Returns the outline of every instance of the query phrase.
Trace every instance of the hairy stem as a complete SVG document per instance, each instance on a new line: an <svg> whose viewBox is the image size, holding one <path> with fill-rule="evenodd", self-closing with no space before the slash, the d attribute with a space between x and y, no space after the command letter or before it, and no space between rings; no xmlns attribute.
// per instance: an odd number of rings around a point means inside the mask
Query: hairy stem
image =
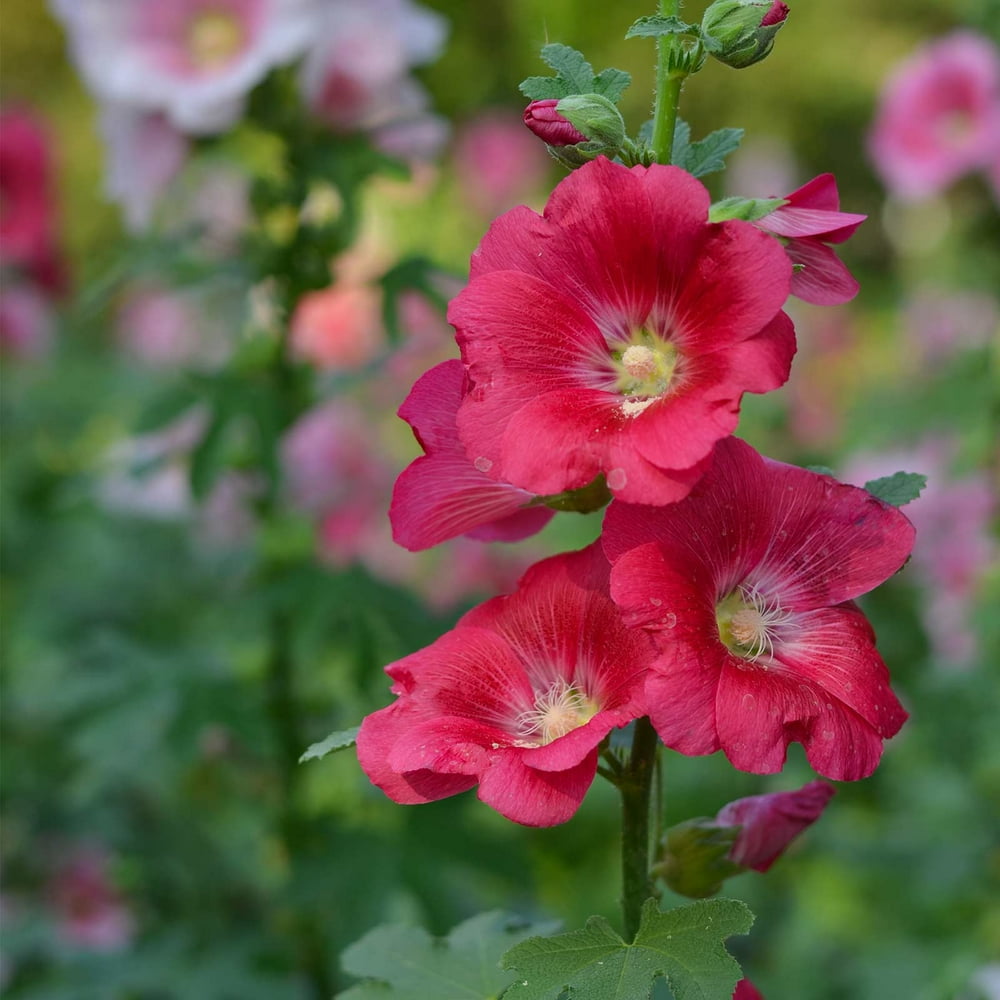
<svg viewBox="0 0 1000 1000"><path fill-rule="evenodd" d="M657 39L657 54L656 88L652 148L656 163L667 164L671 163L674 132L676 125L680 94L685 74L670 70L670 54L676 43L674 35L663 35ZM677 16L680 8L680 0L659 0L659 13L664 16Z"/></svg>
<svg viewBox="0 0 1000 1000"><path fill-rule="evenodd" d="M622 875L623 881L622 904L625 940L632 941L638 931L643 903L654 894L650 873L650 801L657 749L657 737L647 717L636 722L631 753L627 764L618 782L622 803Z"/></svg>

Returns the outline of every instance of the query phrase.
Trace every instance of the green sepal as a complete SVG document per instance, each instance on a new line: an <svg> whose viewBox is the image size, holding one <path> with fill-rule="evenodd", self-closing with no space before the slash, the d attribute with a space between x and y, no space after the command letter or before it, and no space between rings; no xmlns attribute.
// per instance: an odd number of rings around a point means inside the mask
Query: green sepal
<svg viewBox="0 0 1000 1000"><path fill-rule="evenodd" d="M729 860L728 856L740 831L741 826L721 827L712 818L700 817L672 826L663 836L657 862L653 865L652 874L662 879L668 887L679 894L690 898L699 899L714 895L721 890L724 880L745 871L744 867Z"/></svg>
<svg viewBox="0 0 1000 1000"><path fill-rule="evenodd" d="M605 476L601 473L590 483L579 489L537 498L530 506L544 505L558 511L572 511L580 513L591 513L608 505L611 501L612 495L606 484Z"/></svg>
<svg viewBox="0 0 1000 1000"><path fill-rule="evenodd" d="M766 199L744 198L738 196L725 198L711 206L709 212L709 221L715 223L734 219L752 222L765 217L785 204L787 200L782 198Z"/></svg>

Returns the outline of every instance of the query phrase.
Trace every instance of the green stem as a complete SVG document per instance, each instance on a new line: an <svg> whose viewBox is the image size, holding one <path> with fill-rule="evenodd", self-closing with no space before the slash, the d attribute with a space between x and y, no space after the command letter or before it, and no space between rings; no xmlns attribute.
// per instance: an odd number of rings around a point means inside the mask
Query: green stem
<svg viewBox="0 0 1000 1000"><path fill-rule="evenodd" d="M656 734L647 718L641 718L636 723L630 757L618 784L622 801L622 870L623 886L622 901L624 934L627 941L633 940L639 928L643 903L654 894L650 871L650 838L649 834L650 800L658 741Z"/></svg>
<svg viewBox="0 0 1000 1000"><path fill-rule="evenodd" d="M652 152L657 163L667 164L671 163L674 132L676 125L680 93L686 74L670 70L670 54L676 43L674 35L663 35L657 39L657 54L656 91L652 140ZM678 16L681 0L659 0L659 13L664 16Z"/></svg>

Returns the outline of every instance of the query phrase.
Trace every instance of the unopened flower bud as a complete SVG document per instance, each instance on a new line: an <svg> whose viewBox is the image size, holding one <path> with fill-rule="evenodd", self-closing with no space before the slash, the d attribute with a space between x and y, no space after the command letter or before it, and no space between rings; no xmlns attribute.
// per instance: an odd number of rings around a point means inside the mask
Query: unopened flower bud
<svg viewBox="0 0 1000 1000"><path fill-rule="evenodd" d="M557 101L553 99L532 102L524 112L524 121L528 128L546 142L550 153L567 167L575 168L602 155L612 158L617 155L625 139L625 127L623 118L614 103L599 94L570 95Z"/></svg>
<svg viewBox="0 0 1000 1000"><path fill-rule="evenodd" d="M715 817L693 819L669 828L662 839L658 860L652 871L676 892L694 898L709 896L719 891L724 880L747 870L766 871L800 833L817 820L835 791L834 787L823 781L814 781L795 791L764 794L736 800L723 807Z"/></svg>
<svg viewBox="0 0 1000 1000"><path fill-rule="evenodd" d="M661 842L659 857L652 873L661 878L673 891L690 898L702 898L716 894L721 888L724 880L743 871L742 867L728 858L739 832L739 826L726 827L709 818L702 817L678 824L667 830Z"/></svg>
<svg viewBox="0 0 1000 1000"><path fill-rule="evenodd" d="M718 48L709 50L714 57L733 68L745 68L765 58L773 46L775 36L787 17L789 10L788 6L780 0L715 0L705 12L701 25L703 34L717 43Z"/></svg>
<svg viewBox="0 0 1000 1000"><path fill-rule="evenodd" d="M558 99L546 99L531 102L524 111L523 120L528 129L551 146L563 146L586 142L588 137L583 135L565 118L556 110L559 103Z"/></svg>

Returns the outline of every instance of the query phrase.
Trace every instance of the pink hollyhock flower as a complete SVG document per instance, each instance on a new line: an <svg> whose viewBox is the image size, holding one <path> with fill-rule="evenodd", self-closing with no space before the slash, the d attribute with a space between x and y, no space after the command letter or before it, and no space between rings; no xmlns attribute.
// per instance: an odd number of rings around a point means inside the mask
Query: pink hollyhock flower
<svg viewBox="0 0 1000 1000"><path fill-rule="evenodd" d="M836 789L826 782L814 781L795 791L772 793L744 798L728 803L714 818L720 826L741 828L728 855L729 861L760 872L766 872L796 837L819 818Z"/></svg>
<svg viewBox="0 0 1000 1000"><path fill-rule="evenodd" d="M5 279L0 287L0 353L14 358L25 359L36 359L46 356L51 350L53 343L54 316L50 301L33 285Z"/></svg>
<svg viewBox="0 0 1000 1000"><path fill-rule="evenodd" d="M543 149L521 126L517 118L500 110L483 115L467 123L458 134L454 152L455 169L464 198L483 215L492 218L538 190L547 174L551 161Z"/></svg>
<svg viewBox="0 0 1000 1000"><path fill-rule="evenodd" d="M407 466L396 482L389 513L396 542L413 551L430 547L444 540L467 534L479 539L515 541L535 533L547 524L555 512L543 506L529 507L537 498L526 491L491 479L481 466L474 466L457 436L456 417L467 383L462 363L456 359L436 365L418 381L398 412L411 426L425 454Z"/></svg>
<svg viewBox="0 0 1000 1000"><path fill-rule="evenodd" d="M742 979L737 984L731 1000L764 1000L764 997L748 979Z"/></svg>
<svg viewBox="0 0 1000 1000"><path fill-rule="evenodd" d="M397 701L364 719L358 738L358 757L369 778L393 800L406 804L437 800L478 786L478 797L511 821L545 827L566 821L576 812L597 771L598 745L613 727L623 726L640 714L641 683L654 651L645 634L625 628L607 592L609 566L596 543L585 550L549 558L528 570L515 594L492 599L467 613L454 628L431 645L387 667Z"/></svg>
<svg viewBox="0 0 1000 1000"><path fill-rule="evenodd" d="M876 168L889 190L902 198L917 199L938 193L965 173L981 169L995 171L1000 160L1000 54L991 40L970 31L957 31L922 48L896 68L885 86L869 140L869 151Z"/></svg>
<svg viewBox="0 0 1000 1000"><path fill-rule="evenodd" d="M154 282L140 282L127 289L119 305L116 316L116 336L123 349L135 360L152 367L178 367L186 365L209 366L222 362L229 351L220 329L214 325L207 309L192 294L172 289Z"/></svg>
<svg viewBox="0 0 1000 1000"><path fill-rule="evenodd" d="M17 268L49 293L57 294L65 290L66 279L63 262L56 243L54 178L48 137L42 122L27 110L10 108L0 112L0 264Z"/></svg>
<svg viewBox="0 0 1000 1000"><path fill-rule="evenodd" d="M137 112L162 113L173 127L188 134L215 134L228 128L241 116L246 95L274 67L291 61L303 53L316 38L324 5L321 0L172 0L168 3L150 3L145 0L51 0L52 9L66 27L75 61L91 91L103 102L128 106Z"/></svg>
<svg viewBox="0 0 1000 1000"><path fill-rule="evenodd" d="M556 187L542 217L522 206L497 219L473 256L470 283L448 310L472 384L459 410L458 431L469 455L493 477L541 496L579 489L603 474L612 493L629 502L664 504L683 497L709 465L713 444L736 428L742 393L770 391L786 381L795 347L793 324L781 310L791 284L791 265L778 243L745 221L708 224L709 194L697 180L674 166L625 167L600 158L576 170Z"/></svg>
<svg viewBox="0 0 1000 1000"><path fill-rule="evenodd" d="M421 86L408 75L411 67L434 60L442 49L448 26L441 16L407 0L350 0L327 6L317 40L303 66L301 79L306 101L316 115L338 131L366 130L375 132L376 142L391 152L413 154L433 153L447 134L440 120L427 113L429 98Z"/></svg>
<svg viewBox="0 0 1000 1000"><path fill-rule="evenodd" d="M379 291L367 286L341 284L302 296L292 317L290 331L291 352L295 357L312 363L324 370L347 370L360 368L375 358L382 348L384 343Z"/></svg>
<svg viewBox="0 0 1000 1000"><path fill-rule="evenodd" d="M90 850L77 853L56 875L51 886L52 901L57 913L58 932L68 943L81 948L101 952L119 951L128 946L134 934L134 919L124 899L114 884L108 871L108 858L103 852Z"/></svg>
<svg viewBox="0 0 1000 1000"><path fill-rule="evenodd" d="M108 197L122 206L126 227L133 232L141 232L150 226L159 203L188 158L189 139L171 124L161 111L144 111L123 103L105 103L101 109L100 124L106 147L107 168L106 189Z"/></svg>
<svg viewBox="0 0 1000 1000"><path fill-rule="evenodd" d="M999 554L992 528L998 509L997 494L986 471L976 471L958 478L951 473L955 447L948 439L928 439L914 449L878 455L856 455L844 472L845 480L860 484L907 468L927 475L927 484L919 497L907 506L908 515L917 529L917 541L913 551L912 570L925 595L924 624L934 657L945 666L968 667L974 663L978 650L977 636L969 617L979 587Z"/></svg>
<svg viewBox="0 0 1000 1000"><path fill-rule="evenodd" d="M792 274L791 293L802 300L819 305L834 305L849 301L858 293L859 285L828 244L838 244L847 240L867 217L866 215L840 212L837 185L833 174L827 173L815 178L784 197L787 203L755 223L762 230L780 238L793 265L802 265Z"/></svg>
<svg viewBox="0 0 1000 1000"><path fill-rule="evenodd" d="M685 501L656 509L613 503L606 515L603 544L613 562L612 593L630 626L646 629L656 638L662 652L645 685L650 716L665 745L686 754L709 754L721 748L736 768L758 774L780 771L790 742L801 742L814 769L835 780L855 780L871 774L881 757L882 742L896 733L907 716L889 687L888 671L876 650L871 626L853 601L897 571L909 556L915 530L902 513L861 490L816 473L763 458L744 442L732 437L718 444L712 467Z"/></svg>
<svg viewBox="0 0 1000 1000"><path fill-rule="evenodd" d="M904 335L908 341L913 340L920 351L924 365L933 371L941 364L964 351L987 346L1000 328L1000 304L994 295L969 291L948 293L941 290L924 289L918 292L906 307L904 315Z"/></svg>

